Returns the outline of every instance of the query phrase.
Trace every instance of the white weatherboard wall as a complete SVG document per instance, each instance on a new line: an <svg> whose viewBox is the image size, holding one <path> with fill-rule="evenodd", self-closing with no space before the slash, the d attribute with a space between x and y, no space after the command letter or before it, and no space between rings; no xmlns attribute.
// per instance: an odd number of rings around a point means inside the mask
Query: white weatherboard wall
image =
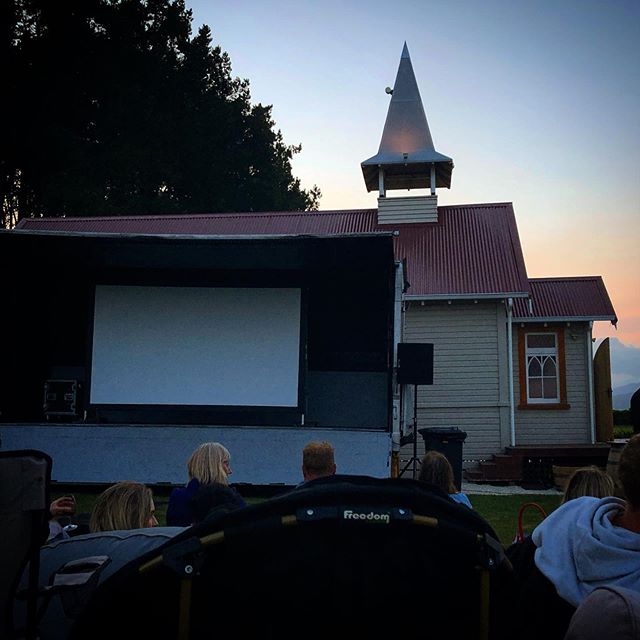
<svg viewBox="0 0 640 640"><path fill-rule="evenodd" d="M298 402L301 296L300 289L282 288L232 288L109 286L96 286L90 400L91 404L110 404L262 406L296 407Z"/></svg>
<svg viewBox="0 0 640 640"><path fill-rule="evenodd" d="M587 366L592 366L587 352L585 335L589 330L587 323L572 323L569 327L564 324L567 401L571 408L569 410L517 410L520 399L517 327L514 326L514 341L513 348L516 415L516 445L549 444L587 444L591 442L590 427ZM554 324L549 324L550 329L554 328Z"/></svg>
<svg viewBox="0 0 640 640"><path fill-rule="evenodd" d="M437 196L431 195L429 196L380 197L378 199L378 224L391 224L425 222L438 222L437 203Z"/></svg>
<svg viewBox="0 0 640 640"><path fill-rule="evenodd" d="M418 428L459 428L468 434L463 446L463 461L486 460L509 444L508 360L506 339L506 314L502 301L481 302L427 303L423 306L412 301L406 312L403 341L434 343L434 385L418 385ZM407 444L402 451L402 458L411 457L412 446ZM424 443L419 434L418 439L419 456L423 454Z"/></svg>
<svg viewBox="0 0 640 640"><path fill-rule="evenodd" d="M273 484L296 484L301 481L302 448L310 441L327 440L334 445L338 473L389 477L390 433L383 431L308 428L271 428L211 426L179 426L65 425L0 425L2 451L31 448L43 451L53 458L52 480L60 482L81 483L111 483L126 479L152 484L159 483L184 484L188 481L186 463L193 451L203 442L216 441L224 444L231 453L232 483Z"/></svg>

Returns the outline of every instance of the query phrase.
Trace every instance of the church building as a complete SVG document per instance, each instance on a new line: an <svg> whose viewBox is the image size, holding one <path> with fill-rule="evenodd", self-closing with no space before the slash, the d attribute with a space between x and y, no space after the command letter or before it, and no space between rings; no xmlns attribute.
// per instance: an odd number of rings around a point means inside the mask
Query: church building
<svg viewBox="0 0 640 640"><path fill-rule="evenodd" d="M505 481L548 475L550 465L605 460L611 438L608 353L599 354L594 365L592 329L594 321L618 322L601 276L528 278L512 203L502 202L438 206L438 189L452 187L454 159L436 151L406 44L403 49L378 152L360 164L366 190L379 192L376 209L103 217L23 219L13 231L0 232L0 262L17 276L2 293L15 314L1 319L4 335L19 326L20 341L4 344L0 367L0 436L2 449L33 448L52 454L54 480L66 482L111 482L125 478L149 482L182 483L187 456L202 441L220 441L231 450L236 483L295 484L300 480L300 452L307 441L325 439L334 443L339 472L382 476L397 475L425 445L411 434L423 428L464 431L463 462L468 480ZM433 375L428 382L408 383L398 359L399 345L432 345L428 363L413 363Z"/></svg>

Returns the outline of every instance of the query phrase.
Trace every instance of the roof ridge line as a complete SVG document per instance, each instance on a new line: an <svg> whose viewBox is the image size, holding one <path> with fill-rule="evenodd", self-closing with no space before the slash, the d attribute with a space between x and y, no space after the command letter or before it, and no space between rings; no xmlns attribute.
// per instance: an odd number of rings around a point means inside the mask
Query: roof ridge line
<svg viewBox="0 0 640 640"><path fill-rule="evenodd" d="M502 202L480 203L453 204L449 205L438 205L438 209L453 208L483 208L505 206L509 206L513 207L513 202L507 201Z"/></svg>
<svg viewBox="0 0 640 640"><path fill-rule="evenodd" d="M588 275L586 276L583 275L579 276L552 276L535 278L533 277L527 278L531 281L546 281L569 280L585 280L602 279L602 276L598 275Z"/></svg>
<svg viewBox="0 0 640 640"><path fill-rule="evenodd" d="M252 212L248 211L238 212L185 213L183 214L141 214L123 215L103 216L45 216L34 218L22 218L25 222L34 221L69 221L132 220L164 220L204 218L218 216L234 217L253 216L282 216L301 215L349 213L358 212L365 212L370 213L378 210L374 208L356 208L352 209L315 210L311 211L298 210L292 211L266 211Z"/></svg>

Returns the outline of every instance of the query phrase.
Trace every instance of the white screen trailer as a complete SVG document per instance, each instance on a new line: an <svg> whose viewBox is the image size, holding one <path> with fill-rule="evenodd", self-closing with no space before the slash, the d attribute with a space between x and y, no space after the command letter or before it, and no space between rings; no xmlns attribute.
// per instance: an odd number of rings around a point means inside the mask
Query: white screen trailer
<svg viewBox="0 0 640 640"><path fill-rule="evenodd" d="M90 394L90 403L97 405L152 405L297 407L299 395L301 311L301 290L297 288L229 288L96 285L95 299Z"/></svg>

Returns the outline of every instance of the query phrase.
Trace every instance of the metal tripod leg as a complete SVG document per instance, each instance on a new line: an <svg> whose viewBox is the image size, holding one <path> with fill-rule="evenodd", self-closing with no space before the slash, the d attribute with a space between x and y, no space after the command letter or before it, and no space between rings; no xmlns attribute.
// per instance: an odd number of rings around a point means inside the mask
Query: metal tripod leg
<svg viewBox="0 0 640 640"><path fill-rule="evenodd" d="M412 465L412 475L413 479L417 479L418 475L418 465L419 461L417 453L417 384L414 384L414 400L413 423L413 454L410 460L405 465L399 473L398 477L402 477L406 470Z"/></svg>

